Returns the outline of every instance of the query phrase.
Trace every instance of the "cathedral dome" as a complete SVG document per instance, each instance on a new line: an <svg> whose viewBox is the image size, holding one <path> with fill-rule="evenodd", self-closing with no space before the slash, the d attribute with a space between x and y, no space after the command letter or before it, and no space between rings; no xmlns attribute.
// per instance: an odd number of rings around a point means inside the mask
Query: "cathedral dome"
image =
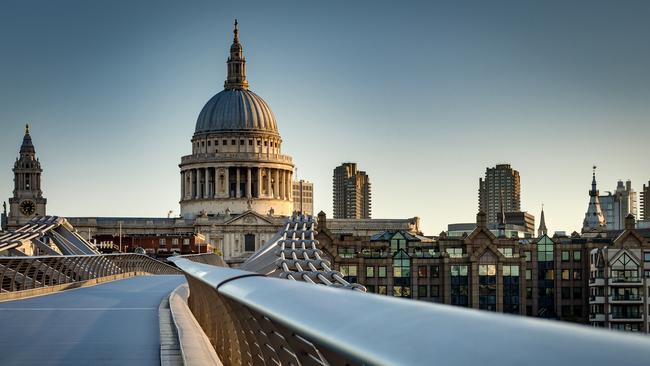
<svg viewBox="0 0 650 366"><path fill-rule="evenodd" d="M269 106L261 97L249 90L243 89L227 89L222 91L211 98L205 105L200 113L196 124L195 133L202 133L228 131L259 131L278 134L276 122L275 118Z"/></svg>
<svg viewBox="0 0 650 366"><path fill-rule="evenodd" d="M248 89L249 84L246 78L246 61L243 54L243 48L239 40L237 23L235 20L234 37L230 50L230 55L227 62L228 68L228 75L224 85L224 90L211 98L203 108L199 115L196 125L195 134L200 134L214 132L244 131L257 132L264 132L278 135L276 120L268 104L260 97Z"/></svg>

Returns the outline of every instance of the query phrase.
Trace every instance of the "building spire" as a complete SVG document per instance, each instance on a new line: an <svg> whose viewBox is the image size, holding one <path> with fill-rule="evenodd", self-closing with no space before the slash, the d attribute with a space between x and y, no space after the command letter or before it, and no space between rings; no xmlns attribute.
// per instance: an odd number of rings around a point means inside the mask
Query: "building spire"
<svg viewBox="0 0 650 366"><path fill-rule="evenodd" d="M538 236L540 237L544 235L547 235L547 228L545 223L544 206L542 203L542 207L540 221L540 225L538 231Z"/></svg>
<svg viewBox="0 0 650 366"><path fill-rule="evenodd" d="M29 157L33 158L35 155L35 149L30 135L29 124L25 124L25 134L20 149L20 156L23 157Z"/></svg>
<svg viewBox="0 0 650 366"><path fill-rule="evenodd" d="M243 53L243 48L239 40L239 32L237 19L235 19L233 33L233 42L230 49L230 55L227 61L228 69L228 75L224 85L224 89L248 89L248 81L246 80L245 67L246 62Z"/></svg>
<svg viewBox="0 0 650 366"><path fill-rule="evenodd" d="M589 193L590 198L587 212L586 212L582 230L583 233L592 232L600 232L606 230L606 221L601 208L599 200L599 193L597 186L595 175L596 166L594 164L592 175L592 184Z"/></svg>

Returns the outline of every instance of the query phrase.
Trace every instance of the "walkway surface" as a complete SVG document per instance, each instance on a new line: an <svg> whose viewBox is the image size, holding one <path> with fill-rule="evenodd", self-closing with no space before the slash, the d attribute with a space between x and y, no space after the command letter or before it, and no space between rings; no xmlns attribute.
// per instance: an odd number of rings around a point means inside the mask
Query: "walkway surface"
<svg viewBox="0 0 650 366"><path fill-rule="evenodd" d="M162 299L186 279L182 276L139 276L131 278L28 299L0 302L0 365L160 365L160 353L158 307Z"/></svg>

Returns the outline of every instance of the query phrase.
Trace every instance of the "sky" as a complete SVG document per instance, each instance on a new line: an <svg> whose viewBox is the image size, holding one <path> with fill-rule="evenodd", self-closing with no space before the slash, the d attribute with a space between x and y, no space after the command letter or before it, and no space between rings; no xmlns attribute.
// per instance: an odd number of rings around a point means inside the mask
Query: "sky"
<svg viewBox="0 0 650 366"><path fill-rule="evenodd" d="M238 18L251 89L264 98L273 109L283 141L283 152L293 157L299 177L315 183L315 210L332 214L332 170L342 162L354 161L371 176L373 218L420 217L424 234L433 235L445 230L448 223L474 221L478 206L478 180L489 166L508 162L521 174L522 208L538 217L542 203L549 231L579 231L587 207L592 165L596 164L600 191L614 190L618 179L630 180L637 191L650 180L650 2L644 1L322 1L170 1L9 0L0 2L0 195L2 201L13 195L12 169L27 121L44 171L43 186L49 213L64 216L165 216L170 209L179 214L179 158L192 152L190 143L198 113L211 96L222 90L234 18Z"/></svg>

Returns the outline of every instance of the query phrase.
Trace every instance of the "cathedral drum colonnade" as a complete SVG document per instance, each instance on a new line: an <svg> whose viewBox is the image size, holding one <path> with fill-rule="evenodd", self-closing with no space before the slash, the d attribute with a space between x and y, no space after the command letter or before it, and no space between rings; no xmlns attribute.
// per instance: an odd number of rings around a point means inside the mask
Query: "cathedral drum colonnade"
<svg viewBox="0 0 650 366"><path fill-rule="evenodd" d="M184 218L190 218L251 211L262 214L289 216L293 213L292 183L293 179L293 165L291 157L281 153L281 138L274 115L266 102L248 88L245 72L245 60L242 46L239 41L237 23L235 23L234 38L228 61L228 76L223 90L211 98L200 112L192 140L192 154L181 158L181 213Z"/></svg>

